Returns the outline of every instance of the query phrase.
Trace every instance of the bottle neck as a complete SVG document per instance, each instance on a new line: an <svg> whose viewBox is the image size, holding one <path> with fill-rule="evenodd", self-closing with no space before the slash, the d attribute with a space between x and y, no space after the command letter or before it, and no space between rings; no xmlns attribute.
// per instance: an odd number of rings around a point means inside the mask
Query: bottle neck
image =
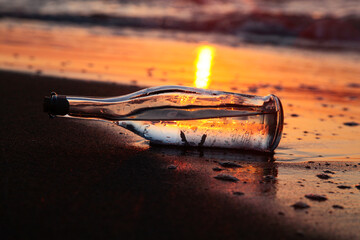
<svg viewBox="0 0 360 240"><path fill-rule="evenodd" d="M49 114L50 116L63 115L65 115L69 113L69 109L70 105L65 95L58 95L54 92L52 92L50 97L45 97L44 99L44 103L43 108L44 112L50 113Z"/></svg>
<svg viewBox="0 0 360 240"><path fill-rule="evenodd" d="M156 89L152 91L146 90L148 92L141 91L128 95L112 98L89 98L57 95L53 92L50 97L46 97L44 103L44 111L49 113L50 116L61 116L65 115L69 117L102 119L112 121L119 121L136 120L141 121L145 120L149 121L170 120L185 120L241 116L273 113L279 111L279 106L276 101L277 97L272 95L261 97L222 92L208 91L202 90L202 92L186 92L181 89L173 89L168 87L167 89Z"/></svg>
<svg viewBox="0 0 360 240"><path fill-rule="evenodd" d="M117 105L121 105L121 98L87 98L83 97L71 96L57 95L56 93L52 92L50 97L45 97L44 102L44 112L47 112L51 117L60 116L65 116L85 118L100 118L110 120L116 120L116 116L112 113L108 114L110 109Z"/></svg>
<svg viewBox="0 0 360 240"><path fill-rule="evenodd" d="M69 104L69 112L66 114L71 117L92 118L103 119L107 120L114 121L118 120L121 114L123 114L123 107L124 103L118 98L89 98L68 96L66 98Z"/></svg>

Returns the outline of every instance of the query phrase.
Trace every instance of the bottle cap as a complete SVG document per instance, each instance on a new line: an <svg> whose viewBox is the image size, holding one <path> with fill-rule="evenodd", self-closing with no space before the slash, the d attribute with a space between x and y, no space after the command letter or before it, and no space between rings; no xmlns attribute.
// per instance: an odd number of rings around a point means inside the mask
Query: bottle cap
<svg viewBox="0 0 360 240"><path fill-rule="evenodd" d="M50 114L48 115L65 115L69 113L69 103L65 95L58 95L54 92L52 92L50 97L47 97L47 95L44 99L44 103L43 108L45 113L46 112Z"/></svg>

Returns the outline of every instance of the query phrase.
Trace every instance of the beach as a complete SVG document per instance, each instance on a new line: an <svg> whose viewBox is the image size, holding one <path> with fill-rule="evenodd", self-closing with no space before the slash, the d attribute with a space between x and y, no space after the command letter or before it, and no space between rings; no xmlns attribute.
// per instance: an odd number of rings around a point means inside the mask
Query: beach
<svg viewBox="0 0 360 240"><path fill-rule="evenodd" d="M359 137L360 59L358 51L353 49L320 49L259 44L234 41L234 37L211 32L203 42L204 34L173 30L167 31L128 28L110 29L103 26L68 24L11 18L2 18L0 22L0 85L2 112L1 116L0 207L0 235L7 239L62 239L66 238L85 239L142 239L146 238L199 239L358 239L360 219L360 141ZM271 154L224 149L171 147L150 145L148 141L110 122L62 118L51 119L43 110L43 98L53 92L66 95L104 97L120 96L148 87L164 85L176 85L196 87L199 81L210 89L263 96L274 94L281 99L284 109L285 121L283 135L278 148ZM205 82L198 79L200 62L209 67ZM219 173L236 177L237 181L226 181L218 178ZM205 63L201 62L204 49L207 57Z"/></svg>
<svg viewBox="0 0 360 240"><path fill-rule="evenodd" d="M133 92L140 88L128 86L103 83L88 82L3 71L1 75L1 91L3 106L1 149L2 149L1 174L2 196L1 235L8 239L19 238L132 238L137 239L152 236L159 238L211 238L278 239L355 239L360 236L358 231L359 217L359 191L355 186L359 184L359 162L349 159L329 162L325 157L309 163L308 159L295 162L275 161L274 156L217 149L186 149L170 147L150 147L140 138L115 125L103 122L62 119L50 119L42 110L43 96L53 89L75 95L88 95L109 96ZM242 168L229 168L222 171L238 178L239 182L224 182L213 178L219 173L212 169L220 166L223 161L241 164ZM309 193L324 195L329 199L324 202L310 201L303 196ZM306 202L311 208L296 210L291 206L299 201ZM316 176L326 170L333 172L330 180L322 180ZM340 185L347 185L350 189L339 189ZM173 164L177 169L169 169ZM245 195L235 195L238 191ZM342 208L333 208L337 204Z"/></svg>

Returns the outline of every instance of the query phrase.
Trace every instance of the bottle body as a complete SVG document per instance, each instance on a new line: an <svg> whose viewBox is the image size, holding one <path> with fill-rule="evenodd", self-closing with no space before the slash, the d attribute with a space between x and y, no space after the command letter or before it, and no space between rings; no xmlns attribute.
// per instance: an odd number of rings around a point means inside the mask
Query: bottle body
<svg viewBox="0 0 360 240"><path fill-rule="evenodd" d="M145 138L154 144L178 145L187 146L232 148L270 152L276 148L280 140L283 126L283 112L280 100L274 94L264 97L186 87L172 86L159 87L146 89L135 93L115 98L106 98L100 99L76 97L65 97L69 104L67 111L61 111L61 116L65 112L67 117L104 119L115 123ZM52 114L59 115L55 112L47 111Z"/></svg>
<svg viewBox="0 0 360 240"><path fill-rule="evenodd" d="M134 132L148 140L154 144L177 145L204 147L235 148L239 149L263 151L271 151L275 147L273 143L276 129L271 127L276 118L276 113L261 114L245 116L212 118L193 120L167 121L119 121L119 125Z"/></svg>

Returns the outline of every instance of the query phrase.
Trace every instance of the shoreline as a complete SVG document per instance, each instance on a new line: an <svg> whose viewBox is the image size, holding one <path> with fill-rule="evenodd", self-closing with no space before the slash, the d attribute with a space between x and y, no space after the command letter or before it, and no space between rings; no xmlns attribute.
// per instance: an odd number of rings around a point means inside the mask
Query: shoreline
<svg viewBox="0 0 360 240"><path fill-rule="evenodd" d="M316 89L303 93L303 95L314 94L319 94L314 98L321 98L315 106L311 106L313 99L299 99L299 96L291 98L288 96L292 94L288 89L285 88L275 94L282 99L285 112L285 119L284 132L281 142L276 150L275 159L279 162L300 162L313 161L336 162L355 162L360 160L360 152L357 151L356 143L359 141L356 134L358 130L358 126L350 127L342 125L345 121L352 122L357 119L356 114L360 110L360 106L356 106L356 98L353 100L345 100L343 96L338 95L333 92L323 92ZM34 72L30 73L24 72L17 72L14 70L0 70L1 71L28 76L34 78L38 77L66 81L76 81L86 84L90 84L119 87L123 86L133 89L134 92L143 88L135 82L125 83L103 81L99 80L75 79L69 77L49 76L39 72ZM111 91L103 95L111 97L122 95L122 92L115 92ZM59 92L55 89L51 89L47 95L52 91L56 91L58 94L77 95L73 93ZM323 98L333 99L327 104L325 104ZM259 88L260 93L251 93L249 94L265 95ZM101 94L95 95L91 94L84 95L93 96L102 96ZM306 127L300 127L305 121ZM344 117L345 114L350 115L350 117ZM347 110L351 108L351 111Z"/></svg>

